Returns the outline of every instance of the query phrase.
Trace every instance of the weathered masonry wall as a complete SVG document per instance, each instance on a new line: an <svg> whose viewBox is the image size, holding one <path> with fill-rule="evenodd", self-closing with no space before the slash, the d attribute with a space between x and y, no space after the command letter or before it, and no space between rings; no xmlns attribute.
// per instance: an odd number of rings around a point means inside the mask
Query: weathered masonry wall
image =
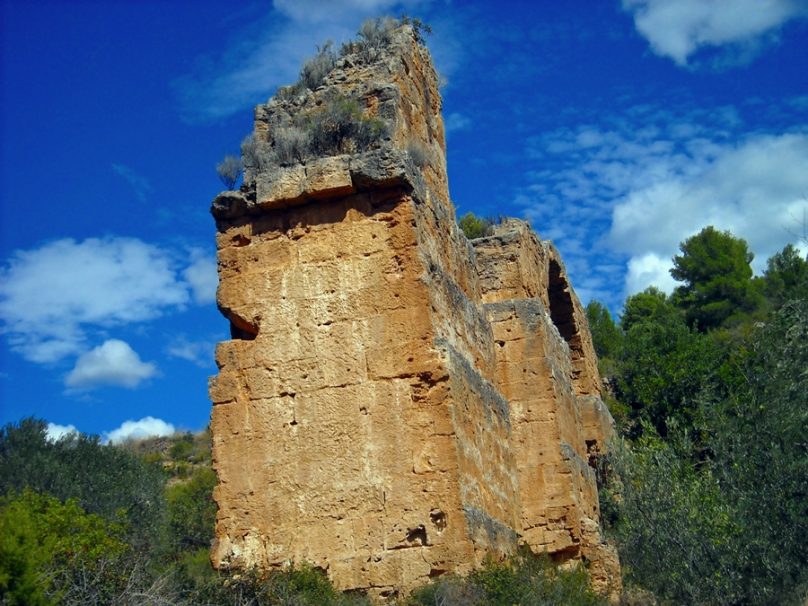
<svg viewBox="0 0 808 606"><path fill-rule="evenodd" d="M339 587L392 596L447 572L466 573L488 556L505 557L521 542L563 560L589 560L596 587L612 591L620 581L616 558L600 536L597 491L588 456L605 446L612 420L599 398L600 381L585 319L554 247L540 240L521 222L505 222L492 237L469 243L458 230L446 180L444 135L437 80L427 53L405 26L381 58L369 64L346 57L319 88L295 99L275 99L257 109L254 137L269 149L295 113L316 112L336 93L357 100L366 115L384 118L388 133L370 148L276 165L249 166L241 191L223 193L214 200L220 281L217 303L231 325L232 339L217 346L218 375L211 379L213 458L218 477L216 541L211 556L216 567L265 568L305 561L323 568ZM428 160L416 162L414 144Z"/></svg>

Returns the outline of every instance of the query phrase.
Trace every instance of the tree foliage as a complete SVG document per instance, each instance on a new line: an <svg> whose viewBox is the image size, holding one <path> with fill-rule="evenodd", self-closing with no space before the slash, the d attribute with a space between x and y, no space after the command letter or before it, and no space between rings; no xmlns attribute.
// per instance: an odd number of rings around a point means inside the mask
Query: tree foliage
<svg viewBox="0 0 808 606"><path fill-rule="evenodd" d="M602 493L602 509L617 538L624 570L632 580L667 602L678 604L802 604L808 595L808 549L802 539L808 528L808 263L791 244L769 259L765 274L753 279L747 242L709 226L682 243L671 273L681 284L670 298L654 287L627 298L621 319L622 345L613 363L617 399L630 407L631 421L624 430L624 441L611 450L610 484Z"/></svg>
<svg viewBox="0 0 808 606"><path fill-rule="evenodd" d="M165 525L165 497L163 491L164 479L161 470L121 448L101 444L98 436L71 434L56 441L48 440L45 421L29 418L21 421L18 425L8 424L0 430L0 494L5 494L11 490L20 491L26 488L51 495L60 500L75 499L80 507L89 513L97 514L110 521L118 520L121 511L131 523L131 540L138 550L158 550Z"/></svg>
<svg viewBox="0 0 808 606"><path fill-rule="evenodd" d="M641 292L630 296L626 299L621 317L620 324L623 331L628 331L634 324L644 321L650 321L667 323L683 317L681 312L664 292L652 286Z"/></svg>
<svg viewBox="0 0 808 606"><path fill-rule="evenodd" d="M677 287L674 294L676 304L684 310L689 324L704 331L721 326L734 317L752 312L761 305L762 299L752 280L751 262L754 256L749 250L745 240L735 237L729 231L721 232L710 226L680 244L681 254L674 257L671 275L678 281L685 282L682 286Z"/></svg>
<svg viewBox="0 0 808 606"><path fill-rule="evenodd" d="M763 276L763 289L768 300L776 308L780 308L785 301L808 297L808 257L802 258L797 250L792 244L788 244L783 250L770 257L767 262L767 268Z"/></svg>
<svg viewBox="0 0 808 606"><path fill-rule="evenodd" d="M123 524L106 520L100 516L84 512L73 498L63 503L51 496L36 493L26 488L21 494L12 492L0 499L0 595L6 605L42 605L73 602L81 589L81 603L109 603L125 584L119 560L128 551Z"/></svg>
<svg viewBox="0 0 808 606"><path fill-rule="evenodd" d="M717 372L723 361L723 352L717 348L711 338L689 328L681 316L674 314L666 314L632 323L624 336L619 363L617 382L617 397L631 408L631 417L634 421L631 434L637 436L644 420L663 436L667 434L668 427L672 420L692 427L699 396L704 388L713 383Z"/></svg>
<svg viewBox="0 0 808 606"><path fill-rule="evenodd" d="M522 550L506 562L488 562L485 567L472 573L465 579L450 576L416 591L407 604L431 606L437 604L445 606L546 606L556 605L575 606L596 606L608 604L607 600L591 591L585 570L581 567L565 570L555 567L547 556L537 556L526 550Z"/></svg>
<svg viewBox="0 0 808 606"><path fill-rule="evenodd" d="M619 355L623 335L620 329L613 319L607 307L596 300L591 300L586 307L586 314L593 341L593 345L596 353L599 358L607 358L612 359Z"/></svg>
<svg viewBox="0 0 808 606"><path fill-rule="evenodd" d="M208 467L199 467L188 481L171 484L166 490L169 523L174 549L181 550L202 547L209 547L213 538L216 512L216 506L212 495L216 482L216 474Z"/></svg>

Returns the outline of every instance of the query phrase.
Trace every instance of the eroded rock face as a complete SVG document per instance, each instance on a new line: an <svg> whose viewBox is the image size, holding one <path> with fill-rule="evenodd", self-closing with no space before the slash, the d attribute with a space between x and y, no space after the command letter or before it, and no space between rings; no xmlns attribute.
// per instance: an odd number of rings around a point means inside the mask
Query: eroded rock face
<svg viewBox="0 0 808 606"><path fill-rule="evenodd" d="M232 339L217 346L218 375L211 379L213 459L218 478L216 539L211 557L215 567L266 568L304 561L323 568L340 589L363 589L382 596L404 592L445 572L466 573L489 556L506 557L521 542L562 560L587 560L597 588L610 593L620 587L617 556L601 539L596 482L589 457L604 448L613 424L600 399L600 381L583 310L569 285L557 251L516 220L499 225L494 236L469 243L457 227L446 180L444 135L436 76L427 53L405 25L379 60L366 64L349 55L341 60L320 89L291 100L274 100L256 110L255 137L272 147L273 133L302 113L317 111L334 93L356 100L366 114L386 121L386 134L366 148L282 165L249 166L241 192L225 192L214 200L220 281L217 303L231 324ZM428 160L415 162L414 144Z"/></svg>

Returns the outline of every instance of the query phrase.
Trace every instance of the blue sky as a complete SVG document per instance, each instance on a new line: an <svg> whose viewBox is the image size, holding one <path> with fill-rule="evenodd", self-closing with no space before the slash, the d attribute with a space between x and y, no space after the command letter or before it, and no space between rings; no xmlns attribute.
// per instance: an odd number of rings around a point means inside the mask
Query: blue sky
<svg viewBox="0 0 808 606"><path fill-rule="evenodd" d="M596 297L618 312L625 296L653 284L669 290L673 285L667 272L679 242L709 224L746 238L755 254L755 269L790 241L805 248L808 228L808 2L802 0L592 0L504 2L420 0L126 1L3 0L2 9L0 215L0 423L34 415L52 422L54 433L67 426L113 439L204 427L208 423L207 376L214 374L213 345L227 337L227 324L215 308L214 225L207 209L221 186L213 167L227 153L234 153L251 128L252 107L295 78L302 60L327 38L339 42L351 37L365 17L406 12L429 23L435 31L428 41L442 77L451 193L459 212L523 217L561 249L574 285L584 302Z"/></svg>

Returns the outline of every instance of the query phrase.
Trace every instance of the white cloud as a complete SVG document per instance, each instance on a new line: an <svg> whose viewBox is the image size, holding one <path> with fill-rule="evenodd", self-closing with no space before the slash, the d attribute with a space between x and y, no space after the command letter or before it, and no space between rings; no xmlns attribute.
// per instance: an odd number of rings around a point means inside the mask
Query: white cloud
<svg viewBox="0 0 808 606"><path fill-rule="evenodd" d="M60 425L52 423L48 423L46 431L46 436L48 440L54 442L72 433L78 433L78 431L74 425Z"/></svg>
<svg viewBox="0 0 808 606"><path fill-rule="evenodd" d="M215 302L218 281L217 266L215 258L198 249L191 250L191 263L182 273L183 277L191 287L194 299L199 304L207 304Z"/></svg>
<svg viewBox="0 0 808 606"><path fill-rule="evenodd" d="M673 265L672 258L662 257L652 252L631 258L628 263L628 268L625 280L626 284L626 292L631 293L639 292L650 286L655 286L661 290L670 294L677 284L669 272Z"/></svg>
<svg viewBox="0 0 808 606"><path fill-rule="evenodd" d="M691 170L687 172L662 171L656 182L631 189L614 207L610 239L615 248L631 255L626 285L629 293L652 284L653 273L660 267L652 264L651 259L671 259L681 241L709 224L746 239L756 256L753 266L758 272L765 267L765 260L784 246L791 238L789 231L808 208L808 170L808 135L802 134L752 136L739 144L722 146L711 159L691 157Z"/></svg>
<svg viewBox="0 0 808 606"><path fill-rule="evenodd" d="M703 47L714 47L731 44L746 51L765 34L775 30L791 19L808 15L808 7L801 0L623 0L623 8L631 12L638 32L647 39L656 54L669 57L682 66L686 65L690 56Z"/></svg>
<svg viewBox="0 0 808 606"><path fill-rule="evenodd" d="M200 303L211 303L215 294L215 268L212 260L198 251L192 251L190 265L182 272L177 254L136 239L110 237L80 241L61 239L30 250L16 251L0 270L0 321L12 348L29 360L38 363L50 363L86 351L89 334L94 330L151 320L170 310L181 309L193 298Z"/></svg>
<svg viewBox="0 0 808 606"><path fill-rule="evenodd" d="M364 18L387 13L398 14L420 4L427 4L431 0L332 0L328 2L317 0L273 0L274 10L261 22L261 27L245 28L219 56L201 58L195 70L174 82L185 119L193 120L217 120L265 101L280 86L294 82L297 78L303 61L315 53L315 47L330 39L338 44L353 37Z"/></svg>
<svg viewBox="0 0 808 606"><path fill-rule="evenodd" d="M216 341L212 340L208 341L192 341L183 335L175 339L167 346L166 351L171 356L189 361L201 367L208 367L213 364Z"/></svg>
<svg viewBox="0 0 808 606"><path fill-rule="evenodd" d="M138 355L126 342L115 339L109 339L99 346L80 356L74 367L65 378L65 385L69 388L76 390L87 390L102 386L117 386L129 388L134 388L147 379L157 375L157 369L154 364L141 361Z"/></svg>
<svg viewBox="0 0 808 606"><path fill-rule="evenodd" d="M126 421L118 428L104 434L105 442L121 443L131 439L142 439L150 437L158 437L169 436L175 433L175 426L157 418L148 416L136 421L130 420Z"/></svg>

